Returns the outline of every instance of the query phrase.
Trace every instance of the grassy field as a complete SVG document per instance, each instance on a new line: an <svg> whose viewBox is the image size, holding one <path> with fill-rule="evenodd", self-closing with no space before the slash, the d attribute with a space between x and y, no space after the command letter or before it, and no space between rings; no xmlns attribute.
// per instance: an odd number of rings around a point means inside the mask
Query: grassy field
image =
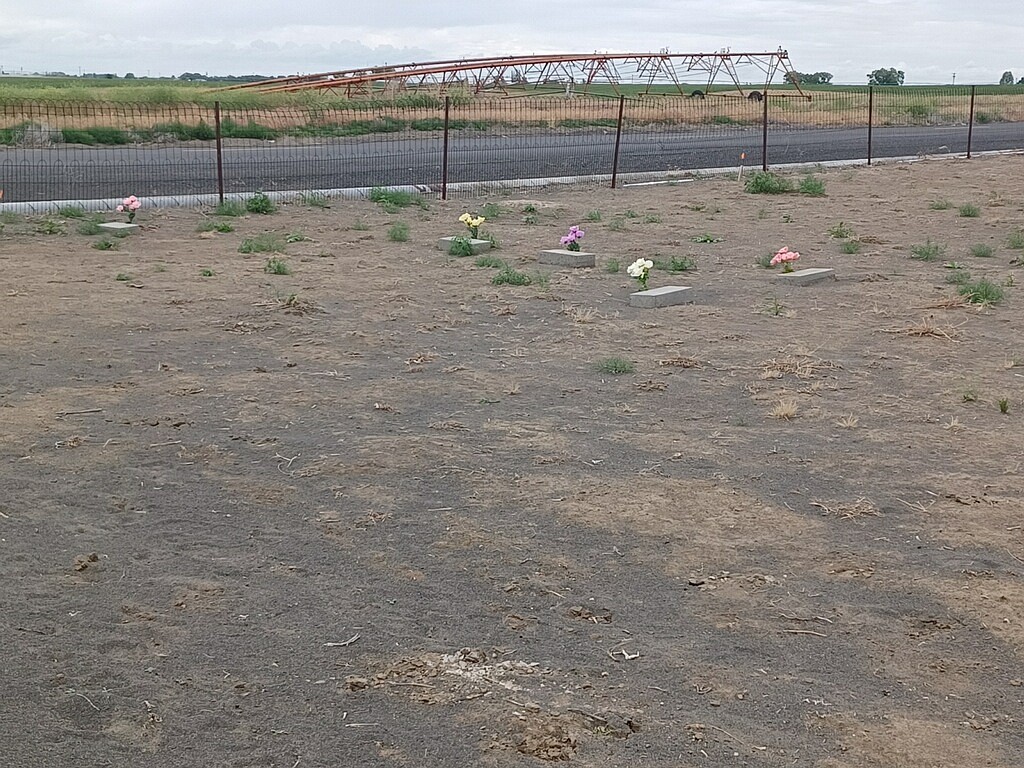
<svg viewBox="0 0 1024 768"><path fill-rule="evenodd" d="M436 93L414 92L386 98L352 99L321 91L270 94L249 90L223 90L224 83L193 83L171 80L83 80L75 78L0 78L0 146L39 142L39 130L45 131L44 141L92 145L111 145L176 140L214 140L214 104L219 101L223 112L222 133L225 138L269 140L285 137L341 137L409 131L435 131L443 129L444 99ZM536 89L472 98L464 93L451 94L449 127L454 131L608 129L616 126L618 102L611 86L596 86L587 94L569 98L549 90ZM734 88L717 87L704 99L669 94L667 86L658 93L640 96L640 86L624 86L626 124L681 126L754 126L763 120L763 104L742 97ZM829 127L867 125L870 97L866 87L834 86L805 89L810 99L799 98L791 86L773 87L769 101L769 120L782 126ZM877 125L962 125L970 119L970 87L901 87L876 88L873 95L873 122ZM974 115L977 123L1024 121L1024 87L980 86L976 94Z"/></svg>
<svg viewBox="0 0 1024 768"><path fill-rule="evenodd" d="M192 82L173 79L87 79L72 77L0 77L0 103L25 100L34 101L105 102L140 104L213 104L215 100L227 105L256 106L277 106L287 104L326 104L338 107L353 102L343 96L319 91L302 91L291 93L262 93L248 89L223 90L238 83L223 81ZM687 95L696 90L721 95L735 95L736 89L732 85L720 84L708 88L705 83L697 82L680 85L656 85L648 89L642 85L626 84L616 87L599 84L588 87L586 93L596 97L639 96L647 90L654 95L679 95L680 89ZM876 93L899 92L905 98L930 98L934 92L965 95L972 86L910 86L876 87ZM804 86L800 90L813 97L830 94L867 92L867 85ZM977 96L1024 95L1024 86L978 85ZM561 95L565 90L555 87L517 88L509 88L509 95ZM398 103L421 105L440 101L432 94L411 94L397 99ZM797 90L790 84L773 84L770 89L774 93L798 96ZM743 87L748 90L764 90L763 84L752 83ZM466 93L453 93L455 102L471 98ZM394 98L382 98L376 101L396 102Z"/></svg>

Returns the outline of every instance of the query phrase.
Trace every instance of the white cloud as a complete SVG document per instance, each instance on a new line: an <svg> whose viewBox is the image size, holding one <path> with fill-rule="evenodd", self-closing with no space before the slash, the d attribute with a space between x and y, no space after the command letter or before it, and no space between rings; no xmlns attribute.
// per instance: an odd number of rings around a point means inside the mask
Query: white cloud
<svg viewBox="0 0 1024 768"><path fill-rule="evenodd" d="M436 3L408 0L299 0L288 3L265 0L138 0L131 2L82 2L78 0L48 0L42 13L40 0L0 0L0 66L7 70L114 71L169 75L188 70L227 74L312 72L359 66L496 54L656 50L667 46L674 52L788 49L794 67L802 71L831 71L839 82L863 83L871 69L893 66L907 70L908 82L945 82L956 70L958 82L994 82L1006 68L1024 73L1024 17L1016 0L979 0L970 4L951 0L871 0L857 4L815 0L736 0L711 4L682 0L565 0L523 0L515 4L465 0Z"/></svg>

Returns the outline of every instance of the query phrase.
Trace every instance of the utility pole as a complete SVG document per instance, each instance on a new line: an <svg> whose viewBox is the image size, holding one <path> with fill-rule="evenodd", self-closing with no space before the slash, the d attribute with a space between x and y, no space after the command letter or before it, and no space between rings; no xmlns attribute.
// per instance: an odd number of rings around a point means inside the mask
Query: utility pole
<svg viewBox="0 0 1024 768"><path fill-rule="evenodd" d="M957 72L953 72L952 75L952 85L955 85L956 73Z"/></svg>

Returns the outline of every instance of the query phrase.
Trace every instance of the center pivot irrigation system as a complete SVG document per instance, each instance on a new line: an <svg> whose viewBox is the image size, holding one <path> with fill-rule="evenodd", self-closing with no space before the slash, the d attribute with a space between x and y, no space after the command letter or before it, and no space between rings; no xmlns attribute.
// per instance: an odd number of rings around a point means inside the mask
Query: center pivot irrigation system
<svg viewBox="0 0 1024 768"><path fill-rule="evenodd" d="M458 91L479 94L487 92L511 96L525 96L544 92L587 93L592 86L608 86L617 95L621 84L632 84L631 92L644 93L673 93L699 98L709 95L742 97L760 100L779 73L792 89L775 95L811 99L800 88L789 61L788 53L781 48L775 52L757 53L733 53L727 50L716 53L677 54L664 50L658 53L570 54L460 59L363 68L278 78L231 86L223 90L252 89L264 92L288 92L313 89L333 92L350 98L392 96L405 92L428 90L439 93ZM762 92L744 84L759 83L764 79Z"/></svg>

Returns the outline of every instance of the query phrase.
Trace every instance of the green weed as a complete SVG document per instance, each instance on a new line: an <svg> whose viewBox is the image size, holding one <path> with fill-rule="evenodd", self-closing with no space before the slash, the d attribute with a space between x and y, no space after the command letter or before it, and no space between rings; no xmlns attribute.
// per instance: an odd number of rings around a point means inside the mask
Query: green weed
<svg viewBox="0 0 1024 768"><path fill-rule="evenodd" d="M348 228L355 231L367 231L370 229L369 225L365 223L362 219L358 219Z"/></svg>
<svg viewBox="0 0 1024 768"><path fill-rule="evenodd" d="M312 239L298 232L292 233L286 234L285 238L285 242L289 244L301 242L308 242Z"/></svg>
<svg viewBox="0 0 1024 768"><path fill-rule="evenodd" d="M910 250L912 259L929 262L941 257L945 255L945 247L928 239L925 244L914 245Z"/></svg>
<svg viewBox="0 0 1024 768"><path fill-rule="evenodd" d="M655 260L655 267L671 273L685 272L695 270L697 266L695 260L689 256L674 256L668 261Z"/></svg>
<svg viewBox="0 0 1024 768"><path fill-rule="evenodd" d="M235 200L227 200L217 206L214 210L214 215L225 217L239 217L245 215L246 209L245 204Z"/></svg>
<svg viewBox="0 0 1024 768"><path fill-rule="evenodd" d="M945 282L949 284L960 285L965 285L971 281L971 274L966 269L955 269L946 274L945 278Z"/></svg>
<svg viewBox="0 0 1024 768"><path fill-rule="evenodd" d="M369 197L370 201L380 204L387 212L394 212L395 210L416 205L425 210L428 208L426 201L419 195L403 190L393 190L377 187L371 190Z"/></svg>
<svg viewBox="0 0 1024 768"><path fill-rule="evenodd" d="M84 209L78 206L66 206L58 209L59 215L64 218L79 219L85 217L86 213Z"/></svg>
<svg viewBox="0 0 1024 768"><path fill-rule="evenodd" d="M718 237L717 237L707 233L690 238L693 243L710 244L723 242L724 238Z"/></svg>
<svg viewBox="0 0 1024 768"><path fill-rule="evenodd" d="M275 139L279 134L277 131L267 126L261 125L250 120L247 124L243 125L239 124L228 118L224 118L221 123L222 135L225 138L252 139L267 141Z"/></svg>
<svg viewBox="0 0 1024 768"><path fill-rule="evenodd" d="M127 282L132 279L130 275L126 273L117 273L114 280L121 282Z"/></svg>
<svg viewBox="0 0 1024 768"><path fill-rule="evenodd" d="M828 229L827 234L831 237L837 239L847 239L853 237L854 233L852 227L842 221Z"/></svg>
<svg viewBox="0 0 1024 768"><path fill-rule="evenodd" d="M98 250L104 251L116 249L116 243L108 238L106 238L93 242L92 247Z"/></svg>
<svg viewBox="0 0 1024 768"><path fill-rule="evenodd" d="M250 213L266 215L272 214L276 210L276 206L268 196L261 192L257 193L245 201L245 209Z"/></svg>
<svg viewBox="0 0 1024 768"><path fill-rule="evenodd" d="M823 180L813 176L806 176L801 181L797 190L803 195L815 197L821 197L825 196L825 184Z"/></svg>
<svg viewBox="0 0 1024 768"><path fill-rule="evenodd" d="M283 259L276 257L272 257L264 264L264 272L268 274L277 275L287 275L291 274L291 270L287 263Z"/></svg>
<svg viewBox="0 0 1024 768"><path fill-rule="evenodd" d="M840 251L845 254L857 254L861 251L862 245L859 240L852 239L841 242Z"/></svg>
<svg viewBox="0 0 1024 768"><path fill-rule="evenodd" d="M86 220L80 222L76 227L76 232L81 235L90 236L94 236L100 234L103 230L95 220Z"/></svg>
<svg viewBox="0 0 1024 768"><path fill-rule="evenodd" d="M745 191L752 194L782 194L794 191L792 181L786 178L769 171L758 171L750 175L745 184Z"/></svg>
<svg viewBox="0 0 1024 768"><path fill-rule="evenodd" d="M1013 231L1008 235L1007 242L1007 247L1016 250L1024 250L1024 229L1020 229Z"/></svg>
<svg viewBox="0 0 1024 768"><path fill-rule="evenodd" d="M483 205L480 210L480 215L489 220L495 220L500 218L504 214L504 209L498 204L492 202L488 202Z"/></svg>
<svg viewBox="0 0 1024 768"><path fill-rule="evenodd" d="M278 236L270 233L265 233L244 239L238 249L239 252L245 254L272 252L284 252L284 244Z"/></svg>
<svg viewBox="0 0 1024 768"><path fill-rule="evenodd" d="M476 259L475 264L478 267L493 268L501 268L505 267L505 263L499 258L493 255L481 255Z"/></svg>
<svg viewBox="0 0 1024 768"><path fill-rule="evenodd" d="M942 199L932 201L929 205L930 210L946 210L951 209L952 205L948 200Z"/></svg>
<svg viewBox="0 0 1024 768"><path fill-rule="evenodd" d="M635 365L631 361L621 358L613 357L598 361L596 367L599 372L609 375L619 375L635 373Z"/></svg>
<svg viewBox="0 0 1024 768"><path fill-rule="evenodd" d="M600 222L602 219L602 213L598 210L592 210L585 215L585 220L589 222Z"/></svg>
<svg viewBox="0 0 1024 768"><path fill-rule="evenodd" d="M617 273L620 271L621 267L620 261L616 259L609 259L605 265L605 271L609 273Z"/></svg>
<svg viewBox="0 0 1024 768"><path fill-rule="evenodd" d="M1009 411L1009 400L1006 398L1001 398L998 403L999 410L1001 414L1007 414Z"/></svg>
<svg viewBox="0 0 1024 768"><path fill-rule="evenodd" d="M980 214L980 208L973 204L962 204L958 209L959 216L967 218L977 218Z"/></svg>
<svg viewBox="0 0 1024 768"><path fill-rule="evenodd" d="M208 268L200 269L200 277L213 277L215 274L213 270Z"/></svg>
<svg viewBox="0 0 1024 768"><path fill-rule="evenodd" d="M131 143L132 137L128 132L119 129L98 126L82 129L61 129L63 142L71 144L96 145L125 145Z"/></svg>
<svg viewBox="0 0 1024 768"><path fill-rule="evenodd" d="M208 232L229 233L234 231L234 226L227 222L208 220L204 220L197 228L197 232Z"/></svg>
<svg viewBox="0 0 1024 768"><path fill-rule="evenodd" d="M660 215L651 213L645 215L644 219L644 223L649 224L658 224L662 223L662 219Z"/></svg>
<svg viewBox="0 0 1024 768"><path fill-rule="evenodd" d="M65 231L64 225L60 222L49 219L45 219L37 224L35 231L41 234L53 235L58 234L63 234Z"/></svg>
<svg viewBox="0 0 1024 768"><path fill-rule="evenodd" d="M529 275L506 266L492 278L491 283L494 285L506 285L523 286L530 285L533 281Z"/></svg>
<svg viewBox="0 0 1024 768"><path fill-rule="evenodd" d="M994 253L994 249L990 246L986 244L975 244L970 249L970 254L975 257L982 258L988 258L992 257Z"/></svg>
<svg viewBox="0 0 1024 768"><path fill-rule="evenodd" d="M448 255L460 258L471 256L473 255L472 244L469 237L456 236L450 242Z"/></svg>
<svg viewBox="0 0 1024 768"><path fill-rule="evenodd" d="M388 239L393 242L405 242L409 241L410 231L408 224L401 222L397 222L388 229L387 235Z"/></svg>
<svg viewBox="0 0 1024 768"><path fill-rule="evenodd" d="M969 302L975 304L998 304L1004 297L1004 292L1002 287L987 280L983 279L975 282L969 282L962 285L958 288L958 293L962 296Z"/></svg>

